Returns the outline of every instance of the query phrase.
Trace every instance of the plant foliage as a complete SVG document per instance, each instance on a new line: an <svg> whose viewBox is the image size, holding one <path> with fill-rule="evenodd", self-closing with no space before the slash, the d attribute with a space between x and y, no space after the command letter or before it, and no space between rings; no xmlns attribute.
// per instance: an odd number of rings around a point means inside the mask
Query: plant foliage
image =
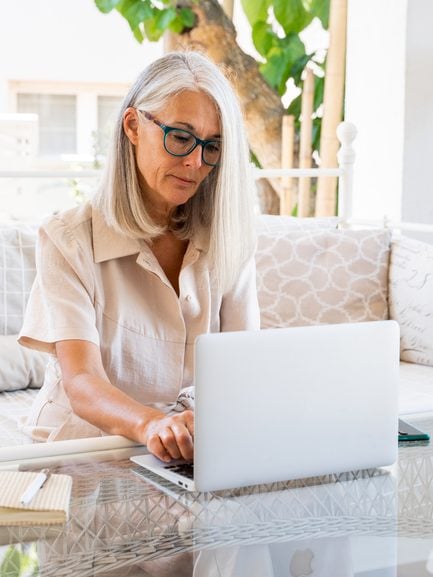
<svg viewBox="0 0 433 577"><path fill-rule="evenodd" d="M146 38L150 41L158 41L167 29L175 33L180 33L185 30L194 26L196 17L191 9L187 7L178 6L173 0L95 0L96 7L103 13L110 13L113 9L118 11L127 21L137 41L141 43Z"/></svg>
<svg viewBox="0 0 433 577"><path fill-rule="evenodd" d="M328 21L330 0L241 0L242 7L252 28L252 39L255 47L263 60L259 65L260 72L268 83L281 97L286 93L287 85L290 78L298 88L302 89L302 74L306 65L314 61L316 69L322 67L315 53L307 53L300 35L316 17L320 20L324 29L328 29ZM191 0L182 4L174 0L95 0L95 4L101 12L106 13L116 10L126 19L136 39L141 43L145 39L152 41L158 41L166 30L179 34L194 27L196 23L196 16L188 5L199 4L201 0ZM323 74L315 75L315 97L314 106L316 113L323 100ZM301 95L292 101L287 112L294 115L297 129L299 130L301 102ZM320 118L315 114L313 133L313 149L318 150L320 138Z"/></svg>
<svg viewBox="0 0 433 577"><path fill-rule="evenodd" d="M302 74L305 67L310 61L314 62L316 70L323 67L315 53L307 53L304 43L299 35L310 25L314 18L319 18L324 29L328 29L329 6L330 0L241 0L243 9L252 28L252 37L254 45L263 60L260 66L260 71L266 80L281 96L285 95L287 83L291 78L298 88L302 89ZM315 76L315 88L314 111L318 110L323 102L324 74ZM300 121L301 105L301 94L290 104L287 112L295 117L298 130ZM320 138L320 118L314 118L313 148L318 149Z"/></svg>

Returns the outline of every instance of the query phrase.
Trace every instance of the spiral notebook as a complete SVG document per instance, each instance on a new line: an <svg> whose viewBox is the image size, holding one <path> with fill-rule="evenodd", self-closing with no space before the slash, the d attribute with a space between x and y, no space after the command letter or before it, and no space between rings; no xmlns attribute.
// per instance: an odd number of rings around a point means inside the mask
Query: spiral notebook
<svg viewBox="0 0 433 577"><path fill-rule="evenodd" d="M64 524L69 516L70 499L72 486L72 478L68 475L52 474L30 502L24 506L21 502L21 497L32 482L37 476L39 472L21 471L0 471L0 526L25 526L58 525Z"/></svg>

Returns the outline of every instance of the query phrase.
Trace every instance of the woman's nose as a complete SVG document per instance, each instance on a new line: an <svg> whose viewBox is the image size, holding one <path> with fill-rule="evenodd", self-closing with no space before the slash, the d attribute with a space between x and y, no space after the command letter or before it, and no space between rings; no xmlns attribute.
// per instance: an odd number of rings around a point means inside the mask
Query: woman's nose
<svg viewBox="0 0 433 577"><path fill-rule="evenodd" d="M184 157L183 162L185 166L190 166L194 168L200 168L203 163L202 160L202 146L198 145L193 151L186 156Z"/></svg>

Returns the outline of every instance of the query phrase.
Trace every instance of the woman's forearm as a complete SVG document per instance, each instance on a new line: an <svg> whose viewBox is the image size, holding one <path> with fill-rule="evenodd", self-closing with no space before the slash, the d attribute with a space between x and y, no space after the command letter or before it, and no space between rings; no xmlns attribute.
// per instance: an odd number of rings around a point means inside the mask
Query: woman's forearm
<svg viewBox="0 0 433 577"><path fill-rule="evenodd" d="M112 434L121 435L138 442L147 443L146 429L147 424L152 420L165 417L164 413L153 408L144 405L135 400L102 378L86 373L77 373L71 379L64 383L65 390L71 404L72 410L80 417L106 432Z"/></svg>

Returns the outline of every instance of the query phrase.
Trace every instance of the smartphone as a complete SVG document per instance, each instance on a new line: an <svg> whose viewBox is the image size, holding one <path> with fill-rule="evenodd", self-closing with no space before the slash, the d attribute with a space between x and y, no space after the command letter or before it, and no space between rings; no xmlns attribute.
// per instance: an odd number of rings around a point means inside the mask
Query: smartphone
<svg viewBox="0 0 433 577"><path fill-rule="evenodd" d="M430 435L424 432L409 424L405 420L399 419L398 429L399 433L398 436L398 440L403 442L416 441L429 441Z"/></svg>

